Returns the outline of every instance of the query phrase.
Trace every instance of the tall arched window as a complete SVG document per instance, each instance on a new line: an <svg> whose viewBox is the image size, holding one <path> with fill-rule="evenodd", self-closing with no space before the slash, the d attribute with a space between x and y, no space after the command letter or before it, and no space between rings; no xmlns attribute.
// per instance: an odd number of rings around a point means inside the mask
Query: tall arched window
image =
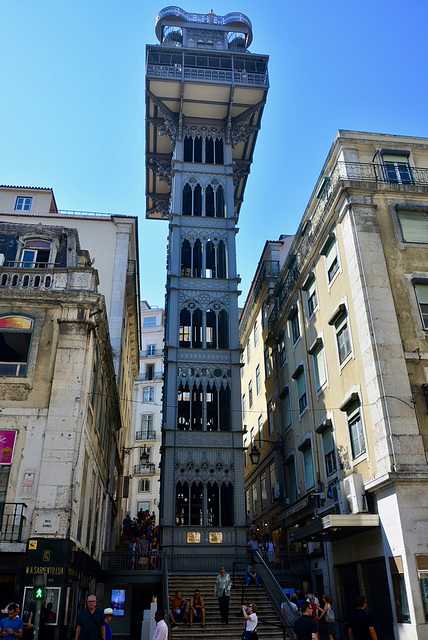
<svg viewBox="0 0 428 640"><path fill-rule="evenodd" d="M192 137L191 135L187 135L184 139L183 152L183 158L184 162L214 164L224 164L224 147L223 140L219 138L214 139L210 137L203 138L199 136Z"/></svg>
<svg viewBox="0 0 428 640"><path fill-rule="evenodd" d="M144 479L143 477L138 484L138 492L150 492L150 480L148 479Z"/></svg>
<svg viewBox="0 0 428 640"><path fill-rule="evenodd" d="M193 431L230 431L231 421L230 413L231 409L230 398L230 389L228 385L225 389L222 385L218 390L215 384L208 385L206 389L194 383L190 389L188 383L183 384L181 381L178 388L177 417L177 430L182 431L192 430Z"/></svg>
<svg viewBox="0 0 428 640"><path fill-rule="evenodd" d="M217 250L217 278L221 278L225 279L227 277L226 260L226 254L225 245L222 240L218 243Z"/></svg>
<svg viewBox="0 0 428 640"><path fill-rule="evenodd" d="M192 248L189 241L185 239L181 246L181 276L190 277L192 274Z"/></svg>
<svg viewBox="0 0 428 640"><path fill-rule="evenodd" d="M210 483L204 487L201 482L192 482L191 484L178 482L175 491L175 522L177 526L206 526L210 527L229 526L234 526L233 485L224 483L220 485L216 483Z"/></svg>
<svg viewBox="0 0 428 640"><path fill-rule="evenodd" d="M189 184L186 184L183 189L182 215L192 215L192 190Z"/></svg>
<svg viewBox="0 0 428 640"><path fill-rule="evenodd" d="M214 217L215 215L215 194L213 189L211 185L208 185L206 189L205 196L206 200L205 201L205 213L206 217Z"/></svg>
<svg viewBox="0 0 428 640"><path fill-rule="evenodd" d="M182 241L181 250L181 275L186 277L227 278L225 243L221 240L216 243L211 240L207 240L204 244L200 239L196 239L192 245L188 239Z"/></svg>
<svg viewBox="0 0 428 640"><path fill-rule="evenodd" d="M202 253L202 246L201 242L198 238L194 243L193 250L193 266L192 271L193 277L202 277L202 262L203 258Z"/></svg>
<svg viewBox="0 0 428 640"><path fill-rule="evenodd" d="M224 191L222 187L223 186L219 186L216 192L216 217L220 218L224 218L225 216L225 206Z"/></svg>

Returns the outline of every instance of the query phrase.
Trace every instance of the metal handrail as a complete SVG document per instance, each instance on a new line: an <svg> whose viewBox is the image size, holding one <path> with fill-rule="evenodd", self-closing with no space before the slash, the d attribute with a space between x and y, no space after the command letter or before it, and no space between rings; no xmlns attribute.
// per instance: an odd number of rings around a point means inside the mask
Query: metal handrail
<svg viewBox="0 0 428 640"><path fill-rule="evenodd" d="M268 594L271 601L272 605L277 612L282 622L283 633L283 637L286 638L286 629L292 638L294 637L293 626L294 622L297 618L297 616L293 610L281 587L272 572L267 565L258 551L255 551L255 555L257 563L257 570L264 587ZM286 604L286 608L283 615L281 611L281 604L285 602Z"/></svg>
<svg viewBox="0 0 428 640"><path fill-rule="evenodd" d="M142 430L136 432L135 439L140 441L141 440L149 440L153 441L156 440L156 431L154 430Z"/></svg>
<svg viewBox="0 0 428 640"><path fill-rule="evenodd" d="M154 475L156 472L156 467L154 463L148 463L146 464L142 464L134 465L134 475Z"/></svg>
<svg viewBox="0 0 428 640"><path fill-rule="evenodd" d="M57 263L39 262L33 262L26 260L28 261L6 261L3 266L3 268L41 269L45 270L50 269L66 269L67 267L60 265L55 264Z"/></svg>

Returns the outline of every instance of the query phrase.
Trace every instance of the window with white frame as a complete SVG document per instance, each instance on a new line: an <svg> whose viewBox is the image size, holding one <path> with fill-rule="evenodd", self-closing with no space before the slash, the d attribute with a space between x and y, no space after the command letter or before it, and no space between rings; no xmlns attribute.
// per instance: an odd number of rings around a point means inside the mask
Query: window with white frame
<svg viewBox="0 0 428 640"><path fill-rule="evenodd" d="M153 317L144 317L143 322L143 328L151 327L155 327L156 325L156 316L151 316Z"/></svg>
<svg viewBox="0 0 428 640"><path fill-rule="evenodd" d="M326 384L327 380L327 375L325 357L324 347L322 339L318 337L308 351L309 355L312 355L314 369L316 389L318 391Z"/></svg>
<svg viewBox="0 0 428 640"><path fill-rule="evenodd" d="M248 488L245 492L246 509L247 515L250 511L250 492Z"/></svg>
<svg viewBox="0 0 428 640"><path fill-rule="evenodd" d="M242 417L244 421L246 418L246 400L245 393L242 397Z"/></svg>
<svg viewBox="0 0 428 640"><path fill-rule="evenodd" d="M316 430L322 437L322 442L326 475L328 477L335 473L337 469L335 448L334 444L332 423L330 419L326 419L318 426Z"/></svg>
<svg viewBox="0 0 428 640"><path fill-rule="evenodd" d="M260 365L257 365L256 370L256 390L257 396L260 395L261 391L261 382L260 369Z"/></svg>
<svg viewBox="0 0 428 640"><path fill-rule="evenodd" d="M354 459L366 452L366 445L360 407L359 399L358 398L346 405L346 412L351 444L352 455Z"/></svg>
<svg viewBox="0 0 428 640"><path fill-rule="evenodd" d="M257 319L254 323L253 330L253 337L254 347L256 348L258 345L258 324Z"/></svg>
<svg viewBox="0 0 428 640"><path fill-rule="evenodd" d="M311 318L315 311L318 306L318 302L317 297L315 276L312 273L307 279L303 287L306 292L307 303L308 313L308 317Z"/></svg>
<svg viewBox="0 0 428 640"><path fill-rule="evenodd" d="M268 436L270 436L273 434L274 430L273 409L273 405L272 400L269 400L267 404L267 412L268 432Z"/></svg>
<svg viewBox="0 0 428 640"><path fill-rule="evenodd" d="M156 345L154 344L149 344L147 347L147 356L155 356L156 350Z"/></svg>
<svg viewBox="0 0 428 640"><path fill-rule="evenodd" d="M261 505L261 509L263 510L267 508L267 485L266 472L263 472L260 477L260 483Z"/></svg>
<svg viewBox="0 0 428 640"><path fill-rule="evenodd" d="M150 480L144 478L140 480L138 484L138 492L150 492Z"/></svg>
<svg viewBox="0 0 428 640"><path fill-rule="evenodd" d="M306 386L305 375L304 369L303 365L299 365L295 371L292 376L296 383L299 409L299 414L302 414L306 409L308 405Z"/></svg>
<svg viewBox="0 0 428 640"><path fill-rule="evenodd" d="M39 268L43 269L48 267L51 253L51 242L43 239L34 238L32 239L26 240L22 248L20 259L20 264L25 268Z"/></svg>
<svg viewBox="0 0 428 640"><path fill-rule="evenodd" d="M261 446L261 442L263 439L263 418L261 413L258 417L258 430L259 446Z"/></svg>
<svg viewBox="0 0 428 640"><path fill-rule="evenodd" d="M246 346L247 358L247 364L249 364L251 360L251 352L250 337L249 339L248 337Z"/></svg>
<svg viewBox="0 0 428 640"><path fill-rule="evenodd" d="M340 304L335 312L328 322L332 326L335 328L336 338L339 360L341 365L348 357L352 351L351 339L349 325L349 320L345 304Z"/></svg>
<svg viewBox="0 0 428 640"><path fill-rule="evenodd" d="M298 308L299 307L295 306L289 315L290 324L291 326L291 334L293 345L295 344L300 337L300 328Z"/></svg>
<svg viewBox="0 0 428 640"><path fill-rule="evenodd" d="M383 164L385 177L387 181L391 183L408 184L413 184L414 181L409 161L410 152L406 151L383 149L381 153Z"/></svg>
<svg viewBox="0 0 428 640"><path fill-rule="evenodd" d="M243 450L244 458L244 467L245 469L248 465L248 446L247 437L245 436L243 440L243 446L244 452Z"/></svg>
<svg viewBox="0 0 428 640"><path fill-rule="evenodd" d="M265 375L265 379L269 378L272 372L270 357L270 348L268 347L267 346L264 352L264 357Z"/></svg>
<svg viewBox="0 0 428 640"><path fill-rule="evenodd" d="M403 242L410 243L428 243L428 209L424 206L421 210L399 209L398 208L397 213L401 229Z"/></svg>
<svg viewBox="0 0 428 640"><path fill-rule="evenodd" d="M278 337L278 349L280 366L282 367L286 362L287 361L286 348L285 333L285 329L283 329L280 333Z"/></svg>
<svg viewBox="0 0 428 640"><path fill-rule="evenodd" d="M263 330L267 325L268 317L268 308L267 303L268 302L264 301L262 307L262 326Z"/></svg>
<svg viewBox="0 0 428 640"><path fill-rule="evenodd" d="M153 402L154 400L154 387L152 386L148 386L143 388L143 402Z"/></svg>
<svg viewBox="0 0 428 640"><path fill-rule="evenodd" d="M153 422L154 417L153 414L142 414L141 427L140 439L144 440L149 439L154 439Z"/></svg>
<svg viewBox="0 0 428 640"><path fill-rule="evenodd" d="M251 448L255 447L255 431L254 427L251 427L250 432L250 440Z"/></svg>
<svg viewBox="0 0 428 640"><path fill-rule="evenodd" d="M327 239L321 251L321 254L324 255L326 267L328 283L331 283L339 269L339 258L338 254L336 237L332 233Z"/></svg>
<svg viewBox="0 0 428 640"><path fill-rule="evenodd" d="M241 378L245 377L244 376L245 371L244 367L245 363L244 358L244 353L241 353L240 359L241 367Z"/></svg>
<svg viewBox="0 0 428 640"><path fill-rule="evenodd" d="M250 380L248 384L248 390L249 398L248 396L249 402L249 408L251 411L253 404L253 397L252 384L252 380Z"/></svg>
<svg viewBox="0 0 428 640"><path fill-rule="evenodd" d="M299 447L299 449L303 455L303 461L305 482L305 486L306 492L313 487L315 483L315 479L314 472L312 450L311 443L310 439L306 439Z"/></svg>
<svg viewBox="0 0 428 640"><path fill-rule="evenodd" d="M420 283L415 284L414 287L419 309L422 322L423 328L428 330L428 280L426 284Z"/></svg>
<svg viewBox="0 0 428 640"><path fill-rule="evenodd" d="M32 206L32 202L33 198L31 197L23 197L19 196L16 198L15 205L15 210L18 211L30 211Z"/></svg>

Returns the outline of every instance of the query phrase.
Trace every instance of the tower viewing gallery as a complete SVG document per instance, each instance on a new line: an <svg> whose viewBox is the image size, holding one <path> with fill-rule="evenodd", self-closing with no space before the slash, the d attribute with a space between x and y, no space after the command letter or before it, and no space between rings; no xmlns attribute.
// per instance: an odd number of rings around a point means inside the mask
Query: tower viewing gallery
<svg viewBox="0 0 428 640"><path fill-rule="evenodd" d="M146 190L148 219L169 220L165 344L165 381L163 407L160 520L163 549L169 557L185 554L219 555L226 561L245 546L246 538L246 515L244 491L243 440L240 393L240 347L238 329L238 288L240 280L237 273L235 240L238 218L268 89L267 56L251 54L248 50L252 40L252 27L249 19L239 12L224 15L188 13L177 7L167 7L157 15L156 34L160 44L147 46L146 55Z"/></svg>

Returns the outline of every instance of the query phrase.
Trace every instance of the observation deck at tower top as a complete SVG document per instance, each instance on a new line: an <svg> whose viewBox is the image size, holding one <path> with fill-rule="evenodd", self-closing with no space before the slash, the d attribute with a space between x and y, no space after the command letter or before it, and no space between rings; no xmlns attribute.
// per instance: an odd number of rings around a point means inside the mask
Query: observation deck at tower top
<svg viewBox="0 0 428 640"><path fill-rule="evenodd" d="M177 7L168 7L160 11L156 19L156 34L160 44L146 46L146 217L153 219L168 219L172 179L177 160L173 160L173 152L176 141L182 140L188 127L213 127L232 147L232 163L226 171L233 170L234 186L234 212L237 220L243 196L269 86L267 66L269 56L250 53L248 47L252 40L252 24L243 13L231 13L224 15L188 13Z"/></svg>

